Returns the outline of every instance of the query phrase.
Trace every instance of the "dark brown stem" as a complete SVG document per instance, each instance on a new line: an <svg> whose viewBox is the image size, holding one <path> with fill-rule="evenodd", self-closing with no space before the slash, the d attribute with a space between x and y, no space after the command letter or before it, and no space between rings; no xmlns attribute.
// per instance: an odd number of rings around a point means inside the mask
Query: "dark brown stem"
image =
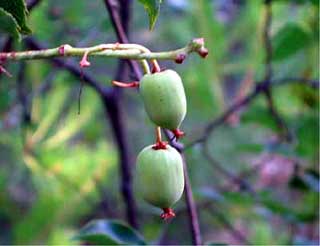
<svg viewBox="0 0 320 246"><path fill-rule="evenodd" d="M132 185L132 176L131 172L132 168L132 161L130 157L128 149L129 149L127 138L126 127L124 124L123 114L121 111L119 96L117 92L111 94L103 95L102 98L106 112L107 119L111 121L111 125L113 130L114 138L118 147L119 152L121 179L121 191L123 195L125 201L126 207L126 216L128 221L133 227L137 228L138 226L136 216L136 208L133 194Z"/></svg>
<svg viewBox="0 0 320 246"><path fill-rule="evenodd" d="M185 184L185 197L190 227L193 245L201 245L202 243L201 235L198 217L196 207L196 205L193 198L193 194L187 167L184 154L183 155L184 148L183 144L174 141L173 134L168 130L166 130L165 133L170 143L176 150L180 152L183 159L184 170Z"/></svg>
<svg viewBox="0 0 320 246"><path fill-rule="evenodd" d="M282 137L287 141L291 141L292 137L288 127L285 122L280 115L274 104L273 100L271 83L272 73L273 75L272 66L272 53L273 55L271 37L270 31L271 33L272 15L272 0L265 0L265 20L263 32L263 41L265 48L265 70L264 83L267 85L265 90L263 91L266 98L267 103L270 113L279 129L282 131Z"/></svg>
<svg viewBox="0 0 320 246"><path fill-rule="evenodd" d="M117 35L117 38L120 43L128 43L129 41L127 36L128 29L128 22L130 14L130 10L131 0L121 0L119 1L119 5L113 0L104 0L104 2L110 16L111 21L113 25L115 31ZM142 78L142 74L139 68L139 66L137 62L133 60L126 60L126 61L130 66L136 77L136 79ZM121 9L120 14L120 16L118 12L119 7ZM124 19L127 23L127 24L124 24Z"/></svg>
<svg viewBox="0 0 320 246"><path fill-rule="evenodd" d="M182 155L183 159L184 170L185 182L185 197L187 208L190 227L193 245L202 245L202 242L200 229L197 212L196 207L196 205L193 198L193 194L190 182L190 180L184 155Z"/></svg>
<svg viewBox="0 0 320 246"><path fill-rule="evenodd" d="M265 0L265 16L263 32L263 41L265 48L265 53L266 51L265 58L265 74L264 81L268 81L269 84L271 82L272 74L272 45L270 37L271 26L272 22L272 11L271 0Z"/></svg>
<svg viewBox="0 0 320 246"><path fill-rule="evenodd" d="M112 93L105 95L102 94L102 98L105 106L106 112L110 119L115 139L118 146L120 157L121 185L121 189L126 205L126 213L128 222L135 228L138 229L137 214L132 185L132 168L133 164L129 152L129 147L126 130L125 121L122 114L120 105L121 99L121 94L118 88L112 88ZM118 42L123 43L128 43L127 33L130 15L130 7L131 1L127 0L122 0L119 7L114 1L104 1L108 11L115 30L117 35ZM122 81L126 79L125 76L126 67L124 62L128 63L133 71L135 72L137 77L140 78L141 74L136 62L129 60L119 61L117 72L115 79Z"/></svg>

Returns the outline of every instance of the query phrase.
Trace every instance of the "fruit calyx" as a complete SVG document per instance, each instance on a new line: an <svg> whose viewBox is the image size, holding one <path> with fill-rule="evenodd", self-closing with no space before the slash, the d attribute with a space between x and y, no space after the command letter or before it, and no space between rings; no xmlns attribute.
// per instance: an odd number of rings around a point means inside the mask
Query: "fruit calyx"
<svg viewBox="0 0 320 246"><path fill-rule="evenodd" d="M154 150L167 149L167 146L168 142L162 141L157 141L152 147Z"/></svg>
<svg viewBox="0 0 320 246"><path fill-rule="evenodd" d="M174 135L176 139L178 139L186 135L185 134L185 133L179 129L178 128L170 131L174 134Z"/></svg>
<svg viewBox="0 0 320 246"><path fill-rule="evenodd" d="M160 216L163 220L167 220L172 218L176 216L173 210L174 209L168 208L163 208L163 212Z"/></svg>

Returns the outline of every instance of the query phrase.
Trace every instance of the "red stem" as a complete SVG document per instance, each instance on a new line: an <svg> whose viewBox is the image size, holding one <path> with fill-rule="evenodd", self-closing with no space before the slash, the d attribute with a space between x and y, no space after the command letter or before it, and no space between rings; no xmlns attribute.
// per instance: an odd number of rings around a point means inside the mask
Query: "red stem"
<svg viewBox="0 0 320 246"><path fill-rule="evenodd" d="M139 87L139 83L138 81L134 81L129 83L125 83L113 80L112 83L115 87L116 86L124 88L135 88Z"/></svg>

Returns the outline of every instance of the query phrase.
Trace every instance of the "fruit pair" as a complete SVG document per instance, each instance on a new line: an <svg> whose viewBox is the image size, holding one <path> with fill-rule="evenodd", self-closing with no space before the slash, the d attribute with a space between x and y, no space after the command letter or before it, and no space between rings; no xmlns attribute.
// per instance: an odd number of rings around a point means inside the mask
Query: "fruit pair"
<svg viewBox="0 0 320 246"><path fill-rule="evenodd" d="M156 144L145 147L139 154L137 158L136 175L136 179L137 189L143 198L152 205L162 208L164 212L161 216L164 220L175 216L171 206L180 199L184 188L184 183L183 162L180 154L172 147L166 143L161 141L161 134L160 127L168 129L172 131L176 138L181 137L184 133L178 129L186 114L186 98L184 88L180 77L174 70L166 70L164 71L158 71L152 74L147 74L141 79L140 83L134 82L128 84L124 84L120 82L112 82L116 85L124 87L134 87L139 86L141 95L143 100L146 111L150 119L158 126L158 135Z"/></svg>
<svg viewBox="0 0 320 246"><path fill-rule="evenodd" d="M143 198L152 205L162 208L164 212L161 216L164 220L175 216L171 206L180 199L184 188L184 183L183 164L181 156L175 149L163 142L158 138L156 144L145 147L139 154L137 158L137 165L136 176L138 189ZM140 92L142 96L145 108L149 117L158 126L171 130L177 138L181 136L181 132L179 127L186 114L186 99L183 85L180 77L174 70L166 70L164 71L145 75L140 82Z"/></svg>

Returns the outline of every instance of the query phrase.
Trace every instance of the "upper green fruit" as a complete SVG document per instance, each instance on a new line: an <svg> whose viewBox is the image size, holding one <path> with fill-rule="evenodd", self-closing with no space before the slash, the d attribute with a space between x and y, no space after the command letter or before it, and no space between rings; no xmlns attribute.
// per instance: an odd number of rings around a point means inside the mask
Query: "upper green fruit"
<svg viewBox="0 0 320 246"><path fill-rule="evenodd" d="M167 144L167 149L154 150L151 145L144 148L139 154L137 158L136 177L137 189L145 200L155 206L162 208L170 208L175 202L179 200L183 192L184 186L183 164L181 156L175 149L168 145Z"/></svg>
<svg viewBox="0 0 320 246"><path fill-rule="evenodd" d="M186 98L184 88L180 77L175 71L171 70L165 70L165 71L152 74L147 74L141 79L140 84L140 92L142 96L145 108L151 120L158 126L172 130L177 129L180 125L184 118L186 114Z"/></svg>

